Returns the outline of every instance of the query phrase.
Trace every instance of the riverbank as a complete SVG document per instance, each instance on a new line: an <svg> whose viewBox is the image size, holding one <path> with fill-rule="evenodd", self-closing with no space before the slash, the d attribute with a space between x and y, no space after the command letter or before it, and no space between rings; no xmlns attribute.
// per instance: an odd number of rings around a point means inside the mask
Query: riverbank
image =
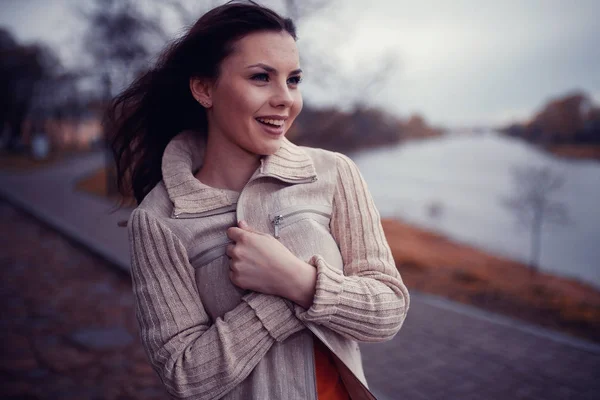
<svg viewBox="0 0 600 400"><path fill-rule="evenodd" d="M441 235L418 228L397 220L383 220L383 226L398 267L407 286L412 289L445 297L452 300L512 317L600 343L600 291L589 285L571 279L540 272L533 272L524 264L486 253L466 245L452 241Z"/></svg>

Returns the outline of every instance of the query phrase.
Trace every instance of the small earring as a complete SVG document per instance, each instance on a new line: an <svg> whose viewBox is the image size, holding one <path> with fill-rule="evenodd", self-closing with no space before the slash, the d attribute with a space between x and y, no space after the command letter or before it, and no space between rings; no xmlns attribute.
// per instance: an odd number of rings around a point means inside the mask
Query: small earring
<svg viewBox="0 0 600 400"><path fill-rule="evenodd" d="M210 104L208 102L204 101L199 101L200 104L205 108L211 107L210 106Z"/></svg>

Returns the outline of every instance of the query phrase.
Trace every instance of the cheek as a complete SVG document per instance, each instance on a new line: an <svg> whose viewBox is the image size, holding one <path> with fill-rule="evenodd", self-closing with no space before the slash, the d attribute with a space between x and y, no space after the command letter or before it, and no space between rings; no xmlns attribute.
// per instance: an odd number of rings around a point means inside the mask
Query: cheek
<svg viewBox="0 0 600 400"><path fill-rule="evenodd" d="M255 107L248 96L236 95L232 93L226 101L221 101L220 106L220 111L218 114L218 121L216 121L223 133L231 139L238 141L244 136L243 133L247 132L247 128L253 115Z"/></svg>
<svg viewBox="0 0 600 400"><path fill-rule="evenodd" d="M254 122L254 118L260 110L264 109L265 102L267 101L265 97L264 91L257 90L256 88L249 87L244 91L239 93L232 101L231 110L229 113L232 119L231 123L235 123L239 126L244 125L243 131L245 131L247 124Z"/></svg>
<svg viewBox="0 0 600 400"><path fill-rule="evenodd" d="M222 109L221 114L223 118L222 122L227 125L236 124L249 115L253 115L260 107L262 103L261 93L253 86L244 84L244 82L237 82L223 89L222 94L219 99Z"/></svg>
<svg viewBox="0 0 600 400"><path fill-rule="evenodd" d="M253 111L255 100L252 91L237 91L232 93L226 104L227 113L231 115L235 113L238 117L249 113Z"/></svg>
<svg viewBox="0 0 600 400"><path fill-rule="evenodd" d="M300 91L298 91L292 107L291 113L294 118L300 113L303 107L303 99L301 94Z"/></svg>

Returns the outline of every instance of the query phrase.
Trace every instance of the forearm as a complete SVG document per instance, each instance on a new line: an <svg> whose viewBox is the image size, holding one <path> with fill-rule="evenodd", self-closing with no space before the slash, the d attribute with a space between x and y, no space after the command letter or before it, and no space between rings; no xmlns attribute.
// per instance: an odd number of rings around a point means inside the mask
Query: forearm
<svg viewBox="0 0 600 400"><path fill-rule="evenodd" d="M299 259L298 258L296 264L289 269L290 271L290 277L282 279L282 288L280 292L281 296L290 300L302 307L306 309L310 308L313 302L316 288L317 276L317 271L315 267Z"/></svg>
<svg viewBox="0 0 600 400"><path fill-rule="evenodd" d="M186 321L179 321L179 326L161 324L160 316L142 313L139 318L143 344L153 364L157 369L169 393L174 397L180 399L211 399L220 397L233 388L246 378L275 342L285 340L289 335L304 329L304 325L291 312L284 300L278 297L254 292L244 296L243 300L235 309L216 319L211 326L190 324L186 326ZM155 300L165 302L163 297ZM139 310L146 309L139 306Z"/></svg>
<svg viewBox="0 0 600 400"><path fill-rule="evenodd" d="M407 290L398 274L383 273L372 268L364 267L365 273L346 277L341 270L329 264L321 256L315 256L310 262L315 264L317 275L316 289L312 305L308 308L296 307L296 315L303 321L316 323L327 327L353 340L361 342L377 342L389 340L394 337L404 322L409 306L410 298ZM390 268L395 266L391 263Z"/></svg>
<svg viewBox="0 0 600 400"><path fill-rule="evenodd" d="M301 320L321 324L343 335L358 341L372 342L389 340L397 333L405 319L410 300L408 292L397 269L382 227L379 213L357 166L346 156L338 153L337 158L338 180L334 194L332 217L330 223L331 233L338 245L343 262L343 267L329 263L322 257L315 255L309 262L317 272L316 286L312 305L307 309L296 308L296 314Z"/></svg>
<svg viewBox="0 0 600 400"><path fill-rule="evenodd" d="M250 374L253 369L275 342L280 342L306 327L291 311L286 301L280 297L254 292L244 295L239 305L219 318L211 319L204 308L193 279L193 268L189 263L185 249L174 234L156 219L145 211L135 210L130 218L129 229L132 259L131 270L137 318L140 328L141 340L149 359L171 395L179 399L205 399L220 398Z"/></svg>

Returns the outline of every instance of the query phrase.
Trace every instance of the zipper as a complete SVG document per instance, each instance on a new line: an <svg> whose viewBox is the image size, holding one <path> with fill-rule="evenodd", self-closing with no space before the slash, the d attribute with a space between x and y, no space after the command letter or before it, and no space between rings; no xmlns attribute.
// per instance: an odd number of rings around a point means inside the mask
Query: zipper
<svg viewBox="0 0 600 400"><path fill-rule="evenodd" d="M331 218L331 207L325 206L312 205L310 206L292 206L270 216L270 220L274 228L274 237L278 239L280 238L279 231L282 226L285 219L289 218L302 213L311 213L315 214L320 215L326 218Z"/></svg>
<svg viewBox="0 0 600 400"><path fill-rule="evenodd" d="M244 220L244 216L241 205L242 203L242 197L247 186L253 181L259 178L266 177L274 177L284 182L289 183L309 183L316 182L318 179L316 175L306 178L292 179L286 178L276 174L262 174L261 172L263 168L264 160L262 157L260 160L261 165L255 172L244 186L238 198L236 211L237 215L237 222Z"/></svg>
<svg viewBox="0 0 600 400"><path fill-rule="evenodd" d="M239 207L244 190L252 181L261 177L274 177L286 183L309 183L316 182L318 179L316 175L307 178L291 179L275 174L263 174L261 173L264 161L261 157L260 161L261 165L254 173L242 189L236 203L215 209L199 213L172 213L172 218L180 219L205 217L219 214L231 211L236 211L238 221L243 220L243 213L241 213L241 207Z"/></svg>
<svg viewBox="0 0 600 400"><path fill-rule="evenodd" d="M279 227L281 223L281 221L285 218L281 215L277 215L273 220L274 230L274 237L278 239L280 238L279 233Z"/></svg>
<svg viewBox="0 0 600 400"><path fill-rule="evenodd" d="M244 220L244 217L242 212L241 211L242 207L240 206L242 202L242 198L244 194L246 188L249 184L260 176L260 172L262 169L263 164L263 160L262 158L260 159L261 167L257 169L242 189L238 198L236 210L236 217L238 224L240 220Z"/></svg>
<svg viewBox="0 0 600 400"><path fill-rule="evenodd" d="M178 219L182 219L197 218L211 216L221 214L228 212L235 211L236 209L236 204L234 203L226 206L211 210L199 213L175 213L173 210L172 218Z"/></svg>
<svg viewBox="0 0 600 400"><path fill-rule="evenodd" d="M211 262L217 259L226 253L226 248L230 243L234 243L230 240L216 245L200 252L195 256L190 259L190 264L192 265L197 263L200 266L206 265Z"/></svg>

